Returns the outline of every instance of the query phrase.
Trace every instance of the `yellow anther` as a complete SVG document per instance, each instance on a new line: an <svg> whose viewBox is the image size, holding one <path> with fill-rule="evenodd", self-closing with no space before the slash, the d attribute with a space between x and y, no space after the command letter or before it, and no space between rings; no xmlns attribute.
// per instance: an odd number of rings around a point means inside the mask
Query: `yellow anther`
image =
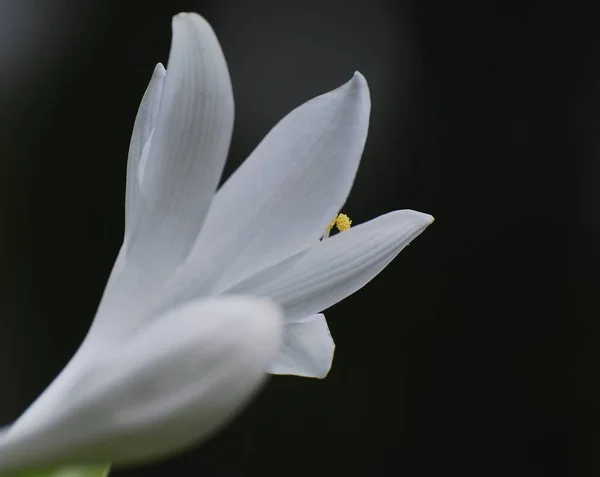
<svg viewBox="0 0 600 477"><path fill-rule="evenodd" d="M334 218L335 225L339 232L342 232L347 230L351 227L352 221L349 217L345 214L340 213L336 218L335 220Z"/></svg>
<svg viewBox="0 0 600 477"><path fill-rule="evenodd" d="M338 214L329 224L326 229L323 235L322 240L328 238L334 226L340 233L347 230L351 227L352 221L346 214Z"/></svg>

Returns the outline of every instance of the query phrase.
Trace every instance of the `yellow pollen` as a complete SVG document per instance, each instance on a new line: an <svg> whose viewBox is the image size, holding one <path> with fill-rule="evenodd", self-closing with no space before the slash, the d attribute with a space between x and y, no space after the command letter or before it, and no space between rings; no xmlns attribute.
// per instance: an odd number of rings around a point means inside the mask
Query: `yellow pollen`
<svg viewBox="0 0 600 477"><path fill-rule="evenodd" d="M334 220L336 228L337 228L339 232L342 232L347 230L351 227L352 221L349 217L345 214L340 213ZM330 229L331 231L331 226Z"/></svg>
<svg viewBox="0 0 600 477"><path fill-rule="evenodd" d="M335 227L340 233L347 230L351 227L352 221L349 217L345 214L340 213L330 222L326 228L324 233L322 239L325 239L329 237L332 229Z"/></svg>

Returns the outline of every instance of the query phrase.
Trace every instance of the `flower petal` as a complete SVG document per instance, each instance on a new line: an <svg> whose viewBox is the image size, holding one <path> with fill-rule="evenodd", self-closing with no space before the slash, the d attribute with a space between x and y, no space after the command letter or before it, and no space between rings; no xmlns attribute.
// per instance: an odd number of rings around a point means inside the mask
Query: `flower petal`
<svg viewBox="0 0 600 477"><path fill-rule="evenodd" d="M141 182L141 191L144 197L144 207L128 243L127 256L138 265L157 275L169 272L186 257L197 237L218 184L227 155L233 126L234 110L232 89L226 62L218 41L210 25L198 14L184 13L173 17L173 39L160 106Z"/></svg>
<svg viewBox="0 0 600 477"><path fill-rule="evenodd" d="M334 91L311 100L290 113L272 129L248 158L217 192L198 240L174 288L181 291L182 284L196 288L187 294L205 294L234 280L238 280L255 272L266 263L274 263L298 252L318 241L327 225L343 205L352 186L366 139L369 119L370 101L367 82L358 71L351 80ZM205 281L200 283L199 274Z"/></svg>
<svg viewBox="0 0 600 477"><path fill-rule="evenodd" d="M144 149L149 141L150 136L155 124L158 113L166 71L160 62L155 68L152 77L141 102L135 121L130 144L127 167L126 194L126 205L125 236L127 236L132 224L133 218L136 214L138 206L136 201L140 200L139 191L139 169Z"/></svg>
<svg viewBox="0 0 600 477"><path fill-rule="evenodd" d="M76 374L64 391L60 404L36 421L9 433L0 443L0 473L74 464L94 464L106 462L122 465L157 459L205 439L226 423L255 392L264 378L267 366L276 357L281 339L281 311L269 300L230 296L190 303L157 320L118 349L108 350Z"/></svg>
<svg viewBox="0 0 600 477"><path fill-rule="evenodd" d="M434 219L429 215L410 210L401 210L389 213L326 239L311 248L296 264L275 280L258 284L256 280L249 279L233 287L227 292L258 295L271 298L284 308L286 322L293 322L328 308L363 287L391 262L400 251L422 232Z"/></svg>
<svg viewBox="0 0 600 477"><path fill-rule="evenodd" d="M135 225L135 221L139 219L140 210L142 207L143 199L140 189L140 177L143 173L149 150L150 141L155 124L159 109L166 72L162 64L158 63L155 68L151 79L142 99L135 121L130 144L127 166L125 219L125 234L124 242L126 243ZM122 245L105 288L105 295L112 295L120 293L118 281L127 261L126 256L127 245Z"/></svg>
<svg viewBox="0 0 600 477"><path fill-rule="evenodd" d="M335 346L323 314L316 314L305 320L294 323L284 324L283 339L281 348L277 357L268 370L271 374L290 375L295 375L307 377L325 378L331 368Z"/></svg>

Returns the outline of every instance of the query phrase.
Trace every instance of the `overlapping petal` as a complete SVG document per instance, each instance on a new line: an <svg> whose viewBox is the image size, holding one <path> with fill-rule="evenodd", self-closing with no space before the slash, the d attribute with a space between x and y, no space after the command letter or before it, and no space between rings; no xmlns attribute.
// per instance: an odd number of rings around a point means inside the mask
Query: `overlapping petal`
<svg viewBox="0 0 600 477"><path fill-rule="evenodd" d="M131 231L132 223L134 219L139 213L139 207L138 202L140 198L139 185L140 187L140 165L145 147L149 145L149 139L154 128L158 114L166 72L162 64L159 63L155 68L152 77L141 102L134 124L128 156L126 186L126 209L125 232L126 237Z"/></svg>
<svg viewBox="0 0 600 477"><path fill-rule="evenodd" d="M283 374L319 378L325 378L331 368L335 347L324 314L317 314L298 322L285 324L282 345L276 359L268 369L271 374Z"/></svg>
<svg viewBox="0 0 600 477"><path fill-rule="evenodd" d="M401 210L389 213L335 235L316 244L291 267L275 280L261 283L251 279L240 283L229 289L230 293L247 293L271 298L284 308L286 322L293 322L326 309L363 287L391 262L397 254L424 230L434 219L429 215L410 210Z"/></svg>
<svg viewBox="0 0 600 477"><path fill-rule="evenodd" d="M327 224L345 202L355 177L366 139L369 120L370 100L367 82L359 72L350 81L333 91L309 101L293 111L274 127L248 158L217 192L197 242L185 266L172 286L181 301L200 294L209 294L257 271L266 264L278 262L317 242Z"/></svg>
<svg viewBox="0 0 600 477"><path fill-rule="evenodd" d="M225 59L213 30L203 18L195 14L179 14L173 18L173 37L167 73L163 81L161 67L158 67L142 106L130 152L130 166L128 177L128 191L136 207L131 208L126 239L111 276L85 346L99 347L132 334L148 319L152 301L158 297L169 274L185 259L197 237L217 186L228 151L233 124L234 107L231 84ZM137 174L139 188L133 185Z"/></svg>
<svg viewBox="0 0 600 477"><path fill-rule="evenodd" d="M156 459L204 439L232 417L263 381L266 368L278 352L281 336L280 310L269 300L240 297L222 297L188 304L157 320L122 346L98 356L72 376L69 387L65 387L61 405L42 415L28 426L23 426L0 441L0 473L66 464L110 462L121 465Z"/></svg>
<svg viewBox="0 0 600 477"><path fill-rule="evenodd" d="M127 247L127 259L148 274L168 273L186 258L200 231L219 181L228 151L233 127L234 110L232 89L226 62L218 41L212 29L204 19L194 14L179 14L173 18L173 40L159 109L140 185L144 200L140 216L128 240Z"/></svg>

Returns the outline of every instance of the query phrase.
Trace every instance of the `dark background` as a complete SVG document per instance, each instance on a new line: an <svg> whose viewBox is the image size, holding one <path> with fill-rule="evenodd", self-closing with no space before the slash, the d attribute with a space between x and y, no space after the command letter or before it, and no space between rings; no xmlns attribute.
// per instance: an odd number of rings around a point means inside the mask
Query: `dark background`
<svg viewBox="0 0 600 477"><path fill-rule="evenodd" d="M345 211L358 223L392 209L411 208L434 214L437 221L370 285L326 312L337 346L333 370L324 381L277 376L235 423L203 446L162 464L116 472L112 475L293 476L437 475L490 476L591 476L600 473L599 302L600 173L600 31L591 1L587 10L575 2L322 0L318 1L86 1L0 0L0 424L10 422L40 393L72 355L91 322L122 237L126 153L136 110L155 63L168 60L171 16L180 11L197 11L212 23L228 60L236 99L236 122L227 175L242 161L270 128L293 107L346 81L357 68L368 78L372 95L371 129L361 168Z"/></svg>

